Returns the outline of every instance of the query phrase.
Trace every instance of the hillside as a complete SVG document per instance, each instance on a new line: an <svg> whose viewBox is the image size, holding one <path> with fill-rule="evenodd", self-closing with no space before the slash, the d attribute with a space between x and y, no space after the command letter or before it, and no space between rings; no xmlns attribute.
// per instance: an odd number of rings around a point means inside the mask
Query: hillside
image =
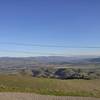
<svg viewBox="0 0 100 100"><path fill-rule="evenodd" d="M35 93L44 95L48 95L65 96L74 96L91 97L99 97L100 99L100 80L61 80L55 79L39 78L35 78L27 76L23 77L21 76L17 77L19 76L12 76L0 75L0 92L18 92Z"/></svg>

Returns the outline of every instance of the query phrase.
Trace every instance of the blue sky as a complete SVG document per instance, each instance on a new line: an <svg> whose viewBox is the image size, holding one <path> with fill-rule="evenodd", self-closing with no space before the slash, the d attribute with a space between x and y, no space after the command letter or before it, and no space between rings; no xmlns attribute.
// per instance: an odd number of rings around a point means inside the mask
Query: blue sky
<svg viewBox="0 0 100 100"><path fill-rule="evenodd" d="M39 53L53 53L68 55L92 55L90 54L96 55L100 55L100 49L94 48L65 48L44 47L25 46L21 46L8 44L3 44L2 42L10 43L8 42L15 43L35 44L46 45L62 45L75 47L86 46L100 46L100 0L0 0L0 51L0 56L32 56L41 55ZM13 52L14 51L21 51L36 52L40 52L38 53L31 53Z"/></svg>

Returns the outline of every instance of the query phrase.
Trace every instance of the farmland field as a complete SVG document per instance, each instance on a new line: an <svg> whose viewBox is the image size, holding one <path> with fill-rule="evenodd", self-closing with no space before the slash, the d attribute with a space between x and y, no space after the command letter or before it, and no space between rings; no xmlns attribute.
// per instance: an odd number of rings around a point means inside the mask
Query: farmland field
<svg viewBox="0 0 100 100"><path fill-rule="evenodd" d="M95 97L100 98L100 81L99 79L95 80L61 80L55 79L39 78L34 78L30 76L12 76L0 75L0 92L18 92L33 93L45 95L49 95L62 96L74 96L91 97Z"/></svg>

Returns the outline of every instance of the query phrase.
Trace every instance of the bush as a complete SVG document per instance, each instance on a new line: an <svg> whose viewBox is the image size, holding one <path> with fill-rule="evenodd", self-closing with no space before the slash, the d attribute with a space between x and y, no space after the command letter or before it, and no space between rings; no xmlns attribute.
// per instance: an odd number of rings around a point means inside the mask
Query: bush
<svg viewBox="0 0 100 100"><path fill-rule="evenodd" d="M32 70L32 76L37 77L53 78L66 79L95 79L99 77L100 77L99 75L98 77L99 74L94 72L82 70L83 69L79 69L65 68L60 68L55 70L55 69L46 68L44 69L36 69Z"/></svg>

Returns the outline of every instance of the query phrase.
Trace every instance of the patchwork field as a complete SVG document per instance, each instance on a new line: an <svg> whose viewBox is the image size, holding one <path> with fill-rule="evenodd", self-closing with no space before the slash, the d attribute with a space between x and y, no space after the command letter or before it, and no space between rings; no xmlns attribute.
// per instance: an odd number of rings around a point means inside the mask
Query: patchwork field
<svg viewBox="0 0 100 100"><path fill-rule="evenodd" d="M95 97L100 98L100 80L61 80L55 79L39 78L35 78L28 76L11 76L1 75L0 78L0 92L20 92L33 93L45 95L49 95L62 96L74 96L91 97Z"/></svg>

